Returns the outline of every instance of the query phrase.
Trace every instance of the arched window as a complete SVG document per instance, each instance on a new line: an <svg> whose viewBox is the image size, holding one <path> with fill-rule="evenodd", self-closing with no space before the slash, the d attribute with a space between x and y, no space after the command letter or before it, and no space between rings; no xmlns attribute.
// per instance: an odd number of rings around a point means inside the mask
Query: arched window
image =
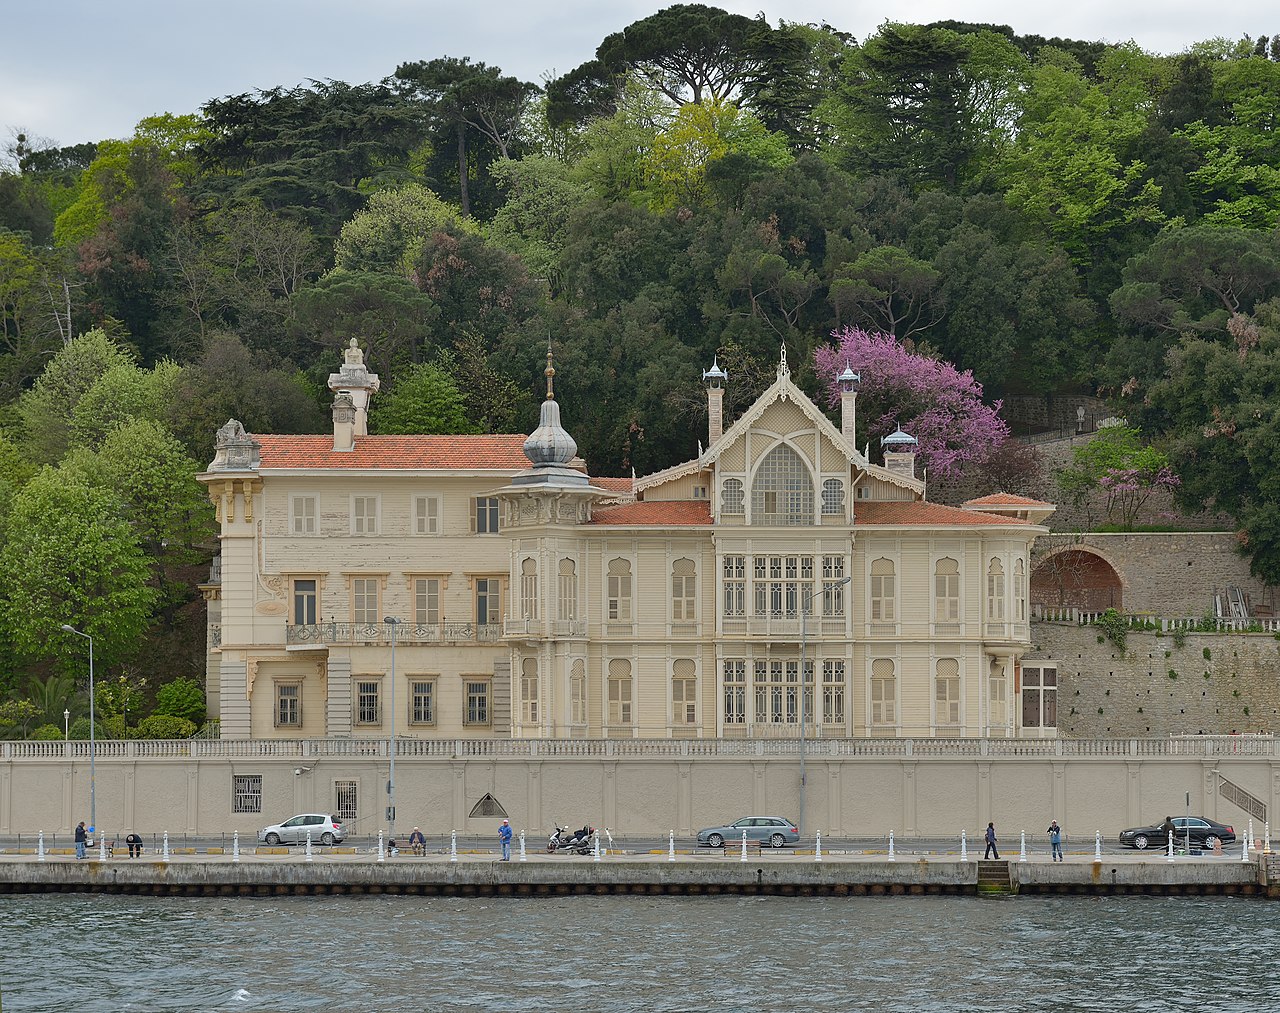
<svg viewBox="0 0 1280 1013"><path fill-rule="evenodd" d="M576 563L570 559L562 559L559 563L559 603L558 607L559 617L562 621L571 621L577 619L577 604L578 588L576 570Z"/></svg>
<svg viewBox="0 0 1280 1013"><path fill-rule="evenodd" d="M838 479L828 479L823 481L822 490L821 505L822 515L841 515L844 511L844 492L843 483Z"/></svg>
<svg viewBox="0 0 1280 1013"><path fill-rule="evenodd" d="M938 560L935 566L935 622L952 623L959 621L959 603L960 583L958 562L954 559L944 557Z"/></svg>
<svg viewBox="0 0 1280 1013"><path fill-rule="evenodd" d="M632 671L631 662L626 659L611 659L608 664L608 713L610 726L630 725L632 721Z"/></svg>
<svg viewBox="0 0 1280 1013"><path fill-rule="evenodd" d="M631 564L629 560L621 558L615 558L609 561L607 573L607 617L610 622L632 622L632 585Z"/></svg>
<svg viewBox="0 0 1280 1013"><path fill-rule="evenodd" d="M882 558L873 561L871 565L871 586L869 598L872 622L896 622L896 589L895 568L892 560Z"/></svg>
<svg viewBox="0 0 1280 1013"><path fill-rule="evenodd" d="M722 514L735 515L744 514L745 504L743 484L740 479L731 478L724 480L722 487L721 508Z"/></svg>
<svg viewBox="0 0 1280 1013"><path fill-rule="evenodd" d="M960 681L958 659L941 659L936 662L935 675L935 724L939 731L959 732L960 723Z"/></svg>
<svg viewBox="0 0 1280 1013"><path fill-rule="evenodd" d="M1019 559L1015 564L1013 582L1013 591L1015 614L1015 622L1025 622L1027 613L1025 567L1023 560Z"/></svg>
<svg viewBox="0 0 1280 1013"><path fill-rule="evenodd" d="M679 659L674 662L672 680L672 709L673 723L691 725L696 724L697 709L696 704L696 666L692 659Z"/></svg>
<svg viewBox="0 0 1280 1013"><path fill-rule="evenodd" d="M587 724L586 683L584 665L583 660L575 660L572 665L570 677L570 723L574 725L583 725Z"/></svg>
<svg viewBox="0 0 1280 1013"><path fill-rule="evenodd" d="M987 615L989 621L1002 622L1005 618L1005 575L1003 566L998 559L992 558L989 564L987 576Z"/></svg>
<svg viewBox="0 0 1280 1013"><path fill-rule="evenodd" d="M786 445L778 445L766 455L754 477L752 488L752 523L763 525L805 525L814 523L814 490L811 476L805 462L795 450Z"/></svg>
<svg viewBox="0 0 1280 1013"><path fill-rule="evenodd" d="M523 722L527 725L536 725L539 719L539 689L538 668L536 659L527 658L522 661L521 672L521 698Z"/></svg>
<svg viewBox="0 0 1280 1013"><path fill-rule="evenodd" d="M896 679L894 662L889 659L877 659L872 661L871 690L871 724L873 729L896 726Z"/></svg>
<svg viewBox="0 0 1280 1013"><path fill-rule="evenodd" d="M672 621L677 622L696 622L696 569L694 561L686 558L674 561L672 568Z"/></svg>
<svg viewBox="0 0 1280 1013"><path fill-rule="evenodd" d="M521 597L522 615L525 620L532 621L538 619L537 563L532 557L526 557L521 564Z"/></svg>

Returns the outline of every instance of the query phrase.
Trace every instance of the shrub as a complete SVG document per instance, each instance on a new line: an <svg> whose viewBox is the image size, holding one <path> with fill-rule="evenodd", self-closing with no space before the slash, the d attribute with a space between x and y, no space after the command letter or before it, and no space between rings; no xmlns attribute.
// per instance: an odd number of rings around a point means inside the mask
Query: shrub
<svg viewBox="0 0 1280 1013"><path fill-rule="evenodd" d="M1126 649L1127 631L1127 625L1124 616L1114 608L1109 608L1094 620L1094 624L1100 627L1105 637L1113 643L1123 655Z"/></svg>
<svg viewBox="0 0 1280 1013"><path fill-rule="evenodd" d="M1171 636L1175 647L1180 650L1185 646L1185 643L1187 634L1185 629L1176 629Z"/></svg>
<svg viewBox="0 0 1280 1013"><path fill-rule="evenodd" d="M190 738L196 731L196 725L187 719L168 715L153 714L140 722L136 730L137 737L143 739L171 739Z"/></svg>
<svg viewBox="0 0 1280 1013"><path fill-rule="evenodd" d="M52 724L45 724L36 728L29 736L30 740L39 741L51 741L62 740L64 736L63 730Z"/></svg>
<svg viewBox="0 0 1280 1013"><path fill-rule="evenodd" d="M1211 652L1210 648L1206 646L1203 649L1202 653L1205 660L1211 660Z"/></svg>
<svg viewBox="0 0 1280 1013"><path fill-rule="evenodd" d="M206 719L206 705L204 693L195 681L184 677L179 677L161 686L157 692L156 705L153 712L153 716L167 716L184 719L197 726Z"/></svg>

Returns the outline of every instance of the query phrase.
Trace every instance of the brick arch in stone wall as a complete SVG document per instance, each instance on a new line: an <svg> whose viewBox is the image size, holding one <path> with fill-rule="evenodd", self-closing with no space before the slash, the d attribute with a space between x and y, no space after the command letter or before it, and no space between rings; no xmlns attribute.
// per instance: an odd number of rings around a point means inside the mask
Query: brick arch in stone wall
<svg viewBox="0 0 1280 1013"><path fill-rule="evenodd" d="M1052 608L1073 607L1088 611L1104 611L1110 607L1123 612L1123 594L1126 583L1120 570L1101 553L1094 549L1077 545L1058 549L1040 561L1032 572L1030 590L1032 604Z"/></svg>

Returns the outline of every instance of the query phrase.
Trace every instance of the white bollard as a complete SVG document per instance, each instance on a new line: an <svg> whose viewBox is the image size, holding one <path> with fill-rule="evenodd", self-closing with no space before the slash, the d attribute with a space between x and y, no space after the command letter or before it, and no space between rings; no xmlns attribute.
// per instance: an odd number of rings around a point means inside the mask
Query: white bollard
<svg viewBox="0 0 1280 1013"><path fill-rule="evenodd" d="M377 844L377 862L385 862L385 854L383 838L383 831L379 830Z"/></svg>
<svg viewBox="0 0 1280 1013"><path fill-rule="evenodd" d="M163 835L163 862L167 863L170 861L169 846L169 838L166 830Z"/></svg>
<svg viewBox="0 0 1280 1013"><path fill-rule="evenodd" d="M892 862L896 861L895 854L894 832L891 829L889 836L888 861Z"/></svg>
<svg viewBox="0 0 1280 1013"><path fill-rule="evenodd" d="M1167 857L1167 861L1171 863L1174 862L1174 836L1173 831L1168 831Z"/></svg>
<svg viewBox="0 0 1280 1013"><path fill-rule="evenodd" d="M742 833L741 843L740 862L745 863L747 860L747 834L745 828Z"/></svg>
<svg viewBox="0 0 1280 1013"><path fill-rule="evenodd" d="M1241 862L1248 862L1249 858L1249 842L1246 834L1242 839L1242 847Z"/></svg>
<svg viewBox="0 0 1280 1013"><path fill-rule="evenodd" d="M38 839L37 860L43 862L47 860L45 850L43 830L39 831Z"/></svg>
<svg viewBox="0 0 1280 1013"><path fill-rule="evenodd" d="M450 858L450 863L455 863L458 861L457 852L457 833L456 829L451 831Z"/></svg>
<svg viewBox="0 0 1280 1013"><path fill-rule="evenodd" d="M1252 851L1256 846L1254 836L1253 822L1251 818L1248 822L1247 833L1248 846Z"/></svg>
<svg viewBox="0 0 1280 1013"><path fill-rule="evenodd" d="M1020 851L1019 862L1024 863L1027 861L1026 840L1025 830L1020 832Z"/></svg>
<svg viewBox="0 0 1280 1013"><path fill-rule="evenodd" d="M820 830L816 832L815 857L815 862L820 863L822 862L821 842L821 835Z"/></svg>
<svg viewBox="0 0 1280 1013"><path fill-rule="evenodd" d="M675 862L676 860L674 840L674 831L670 830L669 841L668 862Z"/></svg>
<svg viewBox="0 0 1280 1013"><path fill-rule="evenodd" d="M1269 821L1264 823L1264 847L1263 849L1265 854L1271 854L1269 827Z"/></svg>
<svg viewBox="0 0 1280 1013"><path fill-rule="evenodd" d="M593 862L599 863L601 859L600 840L598 831L594 836L593 853Z"/></svg>
<svg viewBox="0 0 1280 1013"><path fill-rule="evenodd" d="M310 830L308 828L305 845L305 862L313 862L313 848L312 835Z"/></svg>
<svg viewBox="0 0 1280 1013"><path fill-rule="evenodd" d="M966 831L962 829L961 838L961 854L960 861L968 863L967 850L967 842Z"/></svg>
<svg viewBox="0 0 1280 1013"><path fill-rule="evenodd" d="M234 864L240 862L238 836L238 831L233 832L233 837L232 860Z"/></svg>
<svg viewBox="0 0 1280 1013"><path fill-rule="evenodd" d="M519 862L527 862L526 849L525 832L522 828L520 832L519 843Z"/></svg>
<svg viewBox="0 0 1280 1013"><path fill-rule="evenodd" d="M106 862L107 856L105 834L99 836L99 862Z"/></svg>
<svg viewBox="0 0 1280 1013"><path fill-rule="evenodd" d="M1102 861L1101 842L1101 836L1100 831L1095 830L1095 847L1094 860L1099 863Z"/></svg>

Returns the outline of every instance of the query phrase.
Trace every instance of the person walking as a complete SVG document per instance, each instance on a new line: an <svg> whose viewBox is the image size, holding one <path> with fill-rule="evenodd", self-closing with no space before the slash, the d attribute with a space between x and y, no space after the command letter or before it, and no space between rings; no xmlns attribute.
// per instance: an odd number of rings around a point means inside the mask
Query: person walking
<svg viewBox="0 0 1280 1013"><path fill-rule="evenodd" d="M1062 832L1058 823L1055 818L1051 823L1047 830L1051 847L1051 861L1060 862L1064 860L1063 856L1061 843L1062 839Z"/></svg>
<svg viewBox="0 0 1280 1013"><path fill-rule="evenodd" d="M76 859L85 859L86 855L87 834L85 824L82 820L76 828L74 837L76 850Z"/></svg>
<svg viewBox="0 0 1280 1013"><path fill-rule="evenodd" d="M507 819L504 819L498 831L502 852L502 856L501 861L505 862L510 861L510 855L512 834L512 830Z"/></svg>
<svg viewBox="0 0 1280 1013"><path fill-rule="evenodd" d="M985 832L986 850L985 849L984 859L988 859L993 858L999 860L999 856L997 848L997 839L993 822L989 822Z"/></svg>

